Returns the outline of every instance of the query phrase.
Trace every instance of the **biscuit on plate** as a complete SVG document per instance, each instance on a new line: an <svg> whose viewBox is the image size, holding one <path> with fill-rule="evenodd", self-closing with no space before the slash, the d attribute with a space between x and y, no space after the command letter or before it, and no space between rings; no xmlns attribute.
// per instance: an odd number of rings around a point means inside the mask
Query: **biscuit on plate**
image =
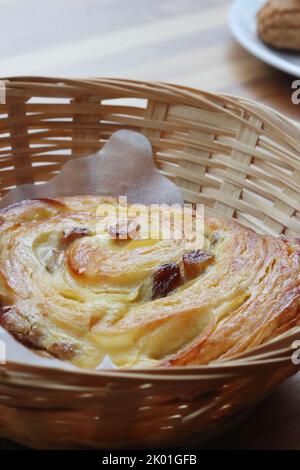
<svg viewBox="0 0 300 470"><path fill-rule="evenodd" d="M300 0L268 0L257 14L258 24L258 33L261 39L267 44L276 48L300 51Z"/></svg>

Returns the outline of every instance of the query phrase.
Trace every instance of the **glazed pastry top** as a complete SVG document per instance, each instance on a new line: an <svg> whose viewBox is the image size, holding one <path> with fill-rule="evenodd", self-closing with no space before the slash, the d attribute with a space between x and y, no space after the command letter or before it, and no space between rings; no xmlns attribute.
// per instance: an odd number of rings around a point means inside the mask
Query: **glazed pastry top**
<svg viewBox="0 0 300 470"><path fill-rule="evenodd" d="M204 364L221 357L228 357L258 345L299 322L299 242L259 235L233 221L204 218L204 238L192 244L187 238L165 239L160 234L146 238L139 237L143 217L133 217L125 223L114 224L102 215L114 209L119 210L118 202L107 198L82 196L73 198L32 200L11 206L0 212L0 291L1 303L0 324L27 346L83 367L96 367L107 354L120 367L142 367L199 364Z"/></svg>

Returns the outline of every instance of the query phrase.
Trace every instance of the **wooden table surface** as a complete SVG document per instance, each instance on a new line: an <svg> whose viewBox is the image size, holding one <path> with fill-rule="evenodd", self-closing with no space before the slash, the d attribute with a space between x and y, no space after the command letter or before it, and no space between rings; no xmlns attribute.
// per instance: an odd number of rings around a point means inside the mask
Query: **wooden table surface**
<svg viewBox="0 0 300 470"><path fill-rule="evenodd" d="M291 101L291 85L293 78L262 63L240 47L232 37L227 24L228 0L50 0L46 1L32 0L0 0L1 15L0 76L25 75L43 75L76 77L103 76L165 81L234 94L254 99L271 106L295 119L299 119L300 106L293 105ZM263 402L241 425L205 445L206 448L285 449L300 449L300 375L288 380L270 397ZM16 448L14 444L2 440L0 448Z"/></svg>

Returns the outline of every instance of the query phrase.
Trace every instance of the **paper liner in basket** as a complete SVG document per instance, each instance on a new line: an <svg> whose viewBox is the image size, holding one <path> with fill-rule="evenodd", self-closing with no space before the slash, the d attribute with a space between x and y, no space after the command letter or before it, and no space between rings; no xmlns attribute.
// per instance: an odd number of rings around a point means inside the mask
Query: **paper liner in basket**
<svg viewBox="0 0 300 470"><path fill-rule="evenodd" d="M37 198L54 198L60 196L93 195L99 195L116 197L127 196L129 203L155 204L183 204L182 194L178 188L158 171L153 158L151 144L144 135L131 131L123 130L114 133L104 147L98 152L91 156L73 159L67 162L58 175L43 185L26 184L15 188L8 192L0 203L0 207L5 207L9 205L26 199ZM19 343L0 327L0 339L3 339L7 347L7 359L16 362L24 362L46 366L58 366L72 370L75 366L55 359L42 357L32 352ZM111 368L115 367L109 357L105 356L102 362L97 368Z"/></svg>
<svg viewBox="0 0 300 470"><path fill-rule="evenodd" d="M129 203L155 204L153 203L183 204L182 194L178 188L158 171L153 158L151 145L147 138L141 134L126 130L122 130L114 133L104 147L94 155L74 159L67 162L58 175L43 185L26 184L15 188L8 192L0 203L0 208L25 199L64 196L89 195L99 195L116 197L127 196Z"/></svg>

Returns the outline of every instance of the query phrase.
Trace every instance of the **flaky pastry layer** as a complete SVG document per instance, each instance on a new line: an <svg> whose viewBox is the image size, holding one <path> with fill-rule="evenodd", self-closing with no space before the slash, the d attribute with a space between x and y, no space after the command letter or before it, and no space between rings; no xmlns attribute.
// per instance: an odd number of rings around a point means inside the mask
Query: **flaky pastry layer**
<svg viewBox="0 0 300 470"><path fill-rule="evenodd" d="M299 323L299 241L259 235L233 221L205 217L205 231L204 246L191 248L186 240L157 240L121 239L101 236L99 206L117 206L116 201L107 198L82 196L72 198L31 200L16 204L0 211L0 295L1 303L0 324L26 346L85 368L96 368L107 354L119 367L143 367L200 364L206 364L219 358L229 358L236 354L253 348ZM107 232L119 235L120 227L108 227Z"/></svg>

